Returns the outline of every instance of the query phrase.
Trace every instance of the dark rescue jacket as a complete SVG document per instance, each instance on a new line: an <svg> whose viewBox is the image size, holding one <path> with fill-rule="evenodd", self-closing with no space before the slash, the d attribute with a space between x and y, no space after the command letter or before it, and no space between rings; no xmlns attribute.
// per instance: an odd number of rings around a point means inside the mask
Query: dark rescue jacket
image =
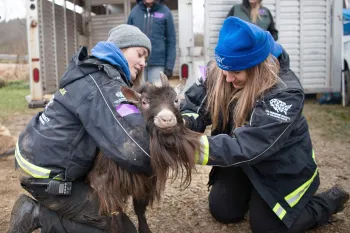
<svg viewBox="0 0 350 233"><path fill-rule="evenodd" d="M131 87L127 65L119 49L109 50L102 51L108 61L108 56L118 54L120 58L110 61L115 62L114 66L109 62L89 56L85 47L82 47L73 57L65 73L60 81L59 90L54 94L53 98L47 105L44 111L37 114L29 123L19 137L15 154L17 163L26 173L36 178L52 178L70 181L83 178L87 175L92 166L97 150L102 151L104 155L110 158L120 166L132 172L150 173L149 148L149 138L142 115L133 105L129 105L120 90L121 85Z"/></svg>
<svg viewBox="0 0 350 233"><path fill-rule="evenodd" d="M209 137L203 136L201 140L202 144L201 152L198 156L198 163L222 167L240 167L249 178L254 187L278 217L286 226L290 227L317 190L319 185L319 177L313 149L306 120L302 113L304 102L304 94L303 89L297 77L289 68L289 58L285 50L279 58L281 69L279 75L283 81L267 92L264 97L258 100L247 122L243 127L233 128L233 123L229 124L232 128L214 132L214 136ZM186 103L182 107L186 123L191 129L203 132L206 126L211 124L209 115L205 112L205 82L201 79L186 91Z"/></svg>

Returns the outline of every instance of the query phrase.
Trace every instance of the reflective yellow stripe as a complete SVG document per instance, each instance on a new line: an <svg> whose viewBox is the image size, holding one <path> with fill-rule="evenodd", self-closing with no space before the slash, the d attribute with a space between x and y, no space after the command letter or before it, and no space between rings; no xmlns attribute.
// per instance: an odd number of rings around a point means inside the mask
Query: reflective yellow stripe
<svg viewBox="0 0 350 233"><path fill-rule="evenodd" d="M286 202L288 203L290 207L292 207L296 205L308 189L315 178L318 172L318 168L317 167L312 177L302 185L294 191L285 197ZM312 157L315 161L315 155L313 150L312 153Z"/></svg>
<svg viewBox="0 0 350 233"><path fill-rule="evenodd" d="M17 140L15 155L17 161L20 167L26 172L30 175L35 178L49 178L50 173L51 171L47 169L41 167L35 166L37 165L32 164L23 158L20 152L18 144L18 142Z"/></svg>
<svg viewBox="0 0 350 233"><path fill-rule="evenodd" d="M196 162L197 164L206 165L208 163L209 155L209 145L207 136L203 135L200 139L200 153L196 152L195 155Z"/></svg>
<svg viewBox="0 0 350 233"><path fill-rule="evenodd" d="M185 116L194 117L194 119L198 118L199 114L193 113L184 113L181 115Z"/></svg>
<svg viewBox="0 0 350 233"><path fill-rule="evenodd" d="M273 209L274 213L282 220L284 217L286 213L286 211L278 202Z"/></svg>

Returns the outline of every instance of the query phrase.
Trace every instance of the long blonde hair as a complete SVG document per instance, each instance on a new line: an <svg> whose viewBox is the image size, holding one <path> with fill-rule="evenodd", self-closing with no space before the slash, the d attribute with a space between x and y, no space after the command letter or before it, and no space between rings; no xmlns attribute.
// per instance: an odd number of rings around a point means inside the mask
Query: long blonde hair
<svg viewBox="0 0 350 233"><path fill-rule="evenodd" d="M224 130L230 120L234 120L234 127L242 127L253 109L257 100L262 97L263 94L281 80L278 76L279 68L279 64L277 59L270 55L265 61L254 67L247 69L247 78L243 89L235 89L232 84L227 82L222 70L217 65L215 62L210 62L207 73L207 91L208 95L207 110L210 113L212 121L212 128L216 129L218 126L219 117L221 116L223 121L222 126ZM235 103L233 119L229 119L231 105Z"/></svg>

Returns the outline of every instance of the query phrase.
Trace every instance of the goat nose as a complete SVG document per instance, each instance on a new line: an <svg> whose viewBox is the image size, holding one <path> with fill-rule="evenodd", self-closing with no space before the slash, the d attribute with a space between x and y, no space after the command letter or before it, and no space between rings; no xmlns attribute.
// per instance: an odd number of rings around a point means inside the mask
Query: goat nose
<svg viewBox="0 0 350 233"><path fill-rule="evenodd" d="M159 112L154 119L154 122L157 127L162 128L167 128L175 126L177 123L176 117L175 116L173 112L167 109L164 109Z"/></svg>

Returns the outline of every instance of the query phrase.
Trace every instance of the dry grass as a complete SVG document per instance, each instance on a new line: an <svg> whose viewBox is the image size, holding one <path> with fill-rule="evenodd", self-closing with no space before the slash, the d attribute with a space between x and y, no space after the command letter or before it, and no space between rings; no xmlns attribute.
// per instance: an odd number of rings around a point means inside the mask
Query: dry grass
<svg viewBox="0 0 350 233"><path fill-rule="evenodd" d="M6 82L15 81L28 81L29 79L29 69L28 64L13 64L9 63L7 64L0 64L0 80L2 80Z"/></svg>

